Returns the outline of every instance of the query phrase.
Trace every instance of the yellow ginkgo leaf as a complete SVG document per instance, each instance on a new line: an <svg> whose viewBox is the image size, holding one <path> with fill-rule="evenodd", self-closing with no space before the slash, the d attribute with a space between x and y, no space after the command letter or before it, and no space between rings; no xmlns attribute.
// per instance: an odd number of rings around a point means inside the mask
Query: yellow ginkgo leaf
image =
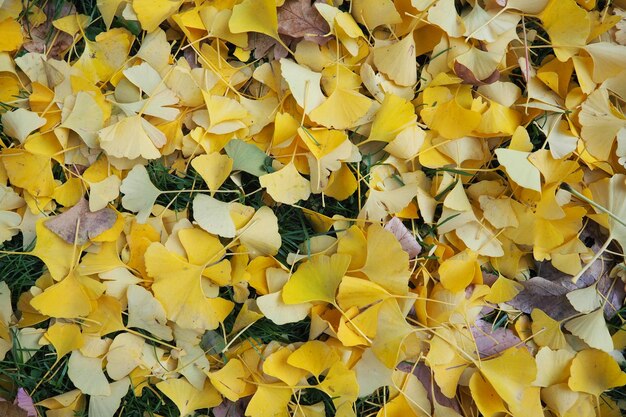
<svg viewBox="0 0 626 417"><path fill-rule="evenodd" d="M199 409L206 408L211 408L218 405L222 402L222 398L218 392L209 381L206 381L202 390L198 390L183 378L177 379L170 379L157 383L156 387L176 405L180 412L180 416L186 416Z"/></svg>
<svg viewBox="0 0 626 417"><path fill-rule="evenodd" d="M499 163L505 168L507 173L512 180L519 185L526 188L540 192L541 188L540 172L528 159L530 153L508 149L499 148L495 150Z"/></svg>
<svg viewBox="0 0 626 417"><path fill-rule="evenodd" d="M457 254L452 257L447 259L442 262L439 268L440 281L444 288L454 292L462 291L472 282L480 283L482 280L482 272L479 264L477 260L477 254L470 251L465 251Z"/></svg>
<svg viewBox="0 0 626 417"><path fill-rule="evenodd" d="M24 143L27 137L33 132L46 124L46 119L41 117L36 113L19 107L17 110L4 113L1 118L4 131L7 135L13 138L18 139L20 143Z"/></svg>
<svg viewBox="0 0 626 417"><path fill-rule="evenodd" d="M408 290L408 280L410 276L409 263L409 254L403 250L401 245L393 234L378 224L372 224L367 231L367 256L365 264L360 271L364 273L370 280L376 283L392 294L405 295ZM380 262L383 258L385 262Z"/></svg>
<svg viewBox="0 0 626 417"><path fill-rule="evenodd" d="M0 21L0 31L3 35L0 41L0 52L10 52L14 51L18 49L22 46L23 42L22 28L19 22L14 19L9 17L4 19L5 20Z"/></svg>
<svg viewBox="0 0 626 417"><path fill-rule="evenodd" d="M265 206L258 209L248 223L237 232L240 241L248 250L251 257L256 257L261 255L272 256L277 254L282 243L282 239L278 229L278 221L276 216L270 208Z"/></svg>
<svg viewBox="0 0 626 417"><path fill-rule="evenodd" d="M108 381L102 369L102 358L92 358L84 356L80 351L74 349L68 362L68 376L72 383L85 394L92 395L110 395L111 391Z"/></svg>
<svg viewBox="0 0 626 417"><path fill-rule="evenodd" d="M118 176L113 174L102 181L90 184L89 205L89 211L94 212L103 209L108 206L109 202L113 201L119 196L121 181Z"/></svg>
<svg viewBox="0 0 626 417"><path fill-rule="evenodd" d="M343 88L337 88L332 93L324 102L311 111L309 115L311 120L325 127L337 129L345 129L354 128L356 124L367 112L372 104L372 100L356 91Z"/></svg>
<svg viewBox="0 0 626 417"><path fill-rule="evenodd" d="M359 389L356 377L355 372L347 367L342 361L336 361L331 367L326 375L326 378L316 388L326 393L332 399L333 403L338 410L344 405L348 406L350 412L353 404L356 400L358 395ZM337 414L341 415L339 411Z"/></svg>
<svg viewBox="0 0 626 417"><path fill-rule="evenodd" d="M120 28L116 28L98 34L93 42L85 39L85 44L84 51L80 58L74 63L73 68L82 71L83 76L87 79L93 82L108 81L111 76L124 65L133 42L133 37L127 30Z"/></svg>
<svg viewBox="0 0 626 417"><path fill-rule="evenodd" d="M311 193L311 188L310 181L303 177L296 168L292 161L278 171L258 177L261 186L267 189L268 194L276 201L281 203L293 205L299 201L308 199Z"/></svg>
<svg viewBox="0 0 626 417"><path fill-rule="evenodd" d="M564 335L561 329L561 323L556 321L546 314L543 310L536 308L531 311L532 322L531 326L533 335L533 340L540 346L545 346L555 350L566 348L568 346Z"/></svg>
<svg viewBox="0 0 626 417"><path fill-rule="evenodd" d="M73 318L86 317L93 309L92 303L104 290L104 286L97 281L90 278L80 276L73 272L59 282L45 289L44 292L34 297L31 301L31 305L42 314L52 317L61 318ZM58 303L59 298L67 301L63 303Z"/></svg>
<svg viewBox="0 0 626 417"><path fill-rule="evenodd" d="M291 366L306 370L317 377L339 360L339 356L334 349L323 342L315 340L305 343L288 356L287 361Z"/></svg>
<svg viewBox="0 0 626 417"><path fill-rule="evenodd" d="M212 196L213 196L229 175L232 169L233 161L229 156L215 152L214 153L201 155L194 158L191 162L192 166L207 184Z"/></svg>
<svg viewBox="0 0 626 417"><path fill-rule="evenodd" d="M296 304L314 301L324 301L330 303L335 302L335 294L339 285L347 270L350 260L350 255L335 254L331 256L323 255L319 255L314 257L300 265L283 288L282 296L285 303L290 304Z"/></svg>
<svg viewBox="0 0 626 417"><path fill-rule="evenodd" d="M44 335L47 340L53 345L57 355L57 362L68 353L74 350L80 349L84 345L84 340L80 328L77 324L57 322L49 327Z"/></svg>
<svg viewBox="0 0 626 417"><path fill-rule="evenodd" d="M305 319L310 311L312 304L309 303L287 304L283 301L282 291L276 292L260 296L256 300L258 308L264 316L276 324L280 325L298 322Z"/></svg>
<svg viewBox="0 0 626 417"><path fill-rule="evenodd" d="M6 148L2 150L1 157L2 163L8 176L11 185L25 189L32 195L36 197L43 196L51 196L54 191L54 178L52 174L52 166L50 157L33 154L24 150L12 148Z"/></svg>
<svg viewBox="0 0 626 417"><path fill-rule="evenodd" d="M229 23L229 28L232 33L237 33L256 32L265 34L281 42L278 32L278 20L275 0L245 0L233 7L231 17Z"/></svg>
<svg viewBox="0 0 626 417"><path fill-rule="evenodd" d="M415 332L414 328L408 324L396 301L392 298L381 303L377 320L377 326L376 335L372 344L372 350L375 354L388 368L392 368L405 358L401 348L404 341L411 333Z"/></svg>
<svg viewBox="0 0 626 417"><path fill-rule="evenodd" d="M141 157L148 159L155 159L161 156L159 149L165 145L167 140L164 134L158 129L139 115L122 118L116 123L104 128L98 132L99 141L101 147L108 155L120 158L134 159Z"/></svg>
<svg viewBox="0 0 626 417"><path fill-rule="evenodd" d="M567 321L563 326L574 335L585 341L590 347L608 352L611 352L614 348L613 343L604 318L603 308L600 308L591 313L577 317Z"/></svg>
<svg viewBox="0 0 626 417"><path fill-rule="evenodd" d="M240 398L250 393L250 385L244 380L249 377L249 373L244 364L240 360L233 358L228 361L221 369L209 373L209 378L215 389L226 398L232 401L236 401Z"/></svg>
<svg viewBox="0 0 626 417"><path fill-rule="evenodd" d="M266 384L258 386L258 387L246 409L245 414L250 417L286 417L289 415L287 407L292 396L292 389L282 383Z"/></svg>
<svg viewBox="0 0 626 417"><path fill-rule="evenodd" d="M408 33L403 39L388 46L378 47L372 50L373 61L379 71L383 73L400 86L413 86L417 81L417 68L415 50L415 41L412 33Z"/></svg>
<svg viewBox="0 0 626 417"><path fill-rule="evenodd" d="M137 16L143 30L151 32L158 28L161 23L176 12L182 3L182 0L160 0L156 1L148 0L137 0L132 3L133 9Z"/></svg>
<svg viewBox="0 0 626 417"><path fill-rule="evenodd" d="M235 224L230 214L230 210L231 204L220 201L208 195L202 194L197 194L193 201L193 210L194 218L198 225L208 232L219 236L233 238L236 233L236 229Z"/></svg>
<svg viewBox="0 0 626 417"><path fill-rule="evenodd" d="M532 382L536 379L537 371L537 367L534 359L530 353L526 348L519 348L513 347L508 349L499 357L481 362L480 369L482 374L498 394L507 404L513 413L513 415L528 415L526 414L519 414L514 411L526 409L532 411L541 410L541 405L539 397L539 389L531 387Z"/></svg>
<svg viewBox="0 0 626 417"><path fill-rule="evenodd" d="M473 400L475 401L479 411L486 416L491 416L507 412L505 404L488 380L479 372L475 372L470 379L469 384Z"/></svg>
<svg viewBox="0 0 626 417"><path fill-rule="evenodd" d="M568 385L572 390L588 393L598 397L605 391L611 388L626 385L626 374L620 368L617 362L606 352L594 349L587 349L578 352L572 361L570 369L571 376L568 381Z"/></svg>
<svg viewBox="0 0 626 417"><path fill-rule="evenodd" d="M381 106L376 113L372 126L368 140L373 141L391 142L399 133L409 126L414 124L416 120L416 116L414 108L411 102L393 94L386 94Z"/></svg>
<svg viewBox="0 0 626 417"><path fill-rule="evenodd" d="M89 403L89 415L93 417L105 417L109 416L112 410L117 410L120 406L122 399L128 392L131 383L130 379L122 379L124 380L117 381L110 384L110 394L105 396L95 395L90 396Z"/></svg>
<svg viewBox="0 0 626 417"><path fill-rule="evenodd" d="M287 83L292 95L298 104L304 111L305 113L309 113L322 104L326 99L322 92L320 85L322 75L294 62L291 60L284 58L280 60L282 76Z"/></svg>
<svg viewBox="0 0 626 417"><path fill-rule="evenodd" d="M76 35L79 31L83 30L87 27L90 22L90 17L86 15L82 14L70 14L72 15L65 16L55 20L52 23L54 27L72 36Z"/></svg>
<svg viewBox="0 0 626 417"><path fill-rule="evenodd" d="M381 25L391 25L402 22L402 19L396 8L393 1L389 0L380 1L364 0L354 0L351 6L352 8L352 14L357 22L366 26L371 31Z"/></svg>
<svg viewBox="0 0 626 417"><path fill-rule="evenodd" d="M560 61L564 62L576 54L578 50L586 45L588 36L590 32L590 20L586 11L579 6L575 0L551 0L539 16L554 48L555 55ZM568 19L563 19L562 16L568 16Z"/></svg>
<svg viewBox="0 0 626 417"><path fill-rule="evenodd" d="M570 364L575 355L574 353L566 349L552 350L547 347L542 347L537 353L535 358L537 363L537 377L533 384L534 386L546 387L558 384L564 382L568 379Z"/></svg>
<svg viewBox="0 0 626 417"><path fill-rule="evenodd" d="M127 326L142 329L150 333L163 340L172 340L172 330L166 325L167 321L165 310L159 301L146 289L137 285L130 285L127 290L128 310L128 319Z"/></svg>
<svg viewBox="0 0 626 417"><path fill-rule="evenodd" d="M154 278L152 288L155 297L163 306L166 312L167 318L186 328L210 330L217 328L234 307L233 303L222 298L209 298L205 296L202 284L202 277L203 267L190 264L167 250L161 243L153 243L148 248L145 255L146 270L150 276Z"/></svg>
<svg viewBox="0 0 626 417"><path fill-rule="evenodd" d="M143 359L145 342L144 339L136 335L128 333L120 333L114 338L112 343L108 347L106 369L108 376L115 380L120 380L128 375L138 366L143 363Z"/></svg>
<svg viewBox="0 0 626 417"><path fill-rule="evenodd" d="M303 380L307 375L307 371L293 366L288 363L288 359L292 353L292 350L286 347L282 347L275 351L265 358L263 365L263 372L281 380L290 386L299 385L299 382Z"/></svg>

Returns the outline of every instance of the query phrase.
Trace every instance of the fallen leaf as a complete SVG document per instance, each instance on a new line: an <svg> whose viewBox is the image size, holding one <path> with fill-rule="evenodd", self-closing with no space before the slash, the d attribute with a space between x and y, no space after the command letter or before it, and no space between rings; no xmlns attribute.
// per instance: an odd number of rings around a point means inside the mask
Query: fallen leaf
<svg viewBox="0 0 626 417"><path fill-rule="evenodd" d="M89 211L89 204L87 200L81 199L76 205L59 215L53 217L45 222L45 226L68 243L80 245L108 230L114 225L117 219L117 215L113 209L106 208L93 212Z"/></svg>
<svg viewBox="0 0 626 417"><path fill-rule="evenodd" d="M316 8L312 6L311 0L287 0L282 6L278 8L278 33L296 38L300 38L317 43L321 45L327 43L330 37L324 35L330 34L330 28Z"/></svg>

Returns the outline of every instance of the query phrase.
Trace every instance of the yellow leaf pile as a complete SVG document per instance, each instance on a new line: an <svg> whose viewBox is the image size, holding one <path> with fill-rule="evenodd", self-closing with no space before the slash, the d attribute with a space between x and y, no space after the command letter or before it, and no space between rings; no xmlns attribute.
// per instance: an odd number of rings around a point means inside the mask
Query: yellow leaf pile
<svg viewBox="0 0 626 417"><path fill-rule="evenodd" d="M626 233L626 1L578 0L327 0L100 0L92 11L65 2L0 1L0 282L0 392L11 401L19 387L33 396L41 416L119 417L149 403L137 415L286 417L325 416L506 416L520 417L619 416L626 403L610 391L626 385L624 296Z"/></svg>

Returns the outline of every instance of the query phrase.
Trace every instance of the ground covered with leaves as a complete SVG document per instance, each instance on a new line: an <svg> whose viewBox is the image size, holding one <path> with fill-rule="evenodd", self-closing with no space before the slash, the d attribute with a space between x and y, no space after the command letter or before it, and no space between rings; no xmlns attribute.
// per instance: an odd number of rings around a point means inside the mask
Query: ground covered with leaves
<svg viewBox="0 0 626 417"><path fill-rule="evenodd" d="M178 417L295 417L620 416L626 408L626 310L624 306L626 221L626 2L622 0L127 0L0 0L0 415L14 417Z"/></svg>

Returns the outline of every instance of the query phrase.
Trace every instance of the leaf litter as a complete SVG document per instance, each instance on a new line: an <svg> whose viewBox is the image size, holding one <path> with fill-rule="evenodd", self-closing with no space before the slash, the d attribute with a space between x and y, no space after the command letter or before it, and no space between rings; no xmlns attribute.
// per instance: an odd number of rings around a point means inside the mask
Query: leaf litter
<svg viewBox="0 0 626 417"><path fill-rule="evenodd" d="M303 0L252 0L217 2L114 0L75 4L63 1L0 3L0 140L0 265L6 273L0 287L0 410L12 416L136 415L225 416L561 416L619 416L626 408L626 325L624 321L626 218L626 54L624 35L626 2L563 0L518 1L388 0L317 1Z"/></svg>

